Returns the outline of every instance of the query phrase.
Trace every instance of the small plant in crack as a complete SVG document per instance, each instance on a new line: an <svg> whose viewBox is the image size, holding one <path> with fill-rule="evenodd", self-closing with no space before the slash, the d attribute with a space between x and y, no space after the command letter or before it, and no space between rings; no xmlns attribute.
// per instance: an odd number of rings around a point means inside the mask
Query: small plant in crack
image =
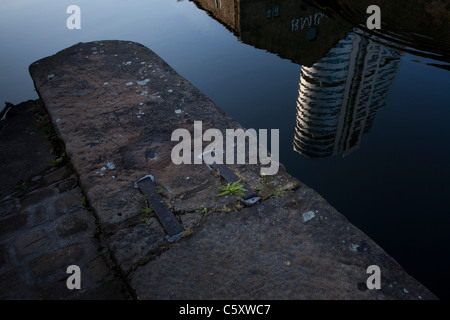
<svg viewBox="0 0 450 320"><path fill-rule="evenodd" d="M232 183L228 183L225 185L220 186L218 189L219 193L218 196L223 196L229 194L234 196L237 198L243 197L247 191L248 190L244 189L245 184L241 182L240 178L238 181Z"/></svg>
<svg viewBox="0 0 450 320"><path fill-rule="evenodd" d="M58 166L64 163L66 159L66 154L67 153L63 152L60 157L51 162L50 165L51 166L53 167ZM53 147L51 151L53 151L54 153L54 151Z"/></svg>
<svg viewBox="0 0 450 320"><path fill-rule="evenodd" d="M88 201L86 196L83 196L81 203L82 210L83 209L87 211L91 211L91 207L89 206Z"/></svg>
<svg viewBox="0 0 450 320"><path fill-rule="evenodd" d="M274 195L277 197L284 197L285 190L283 188L279 188L275 191Z"/></svg>
<svg viewBox="0 0 450 320"><path fill-rule="evenodd" d="M142 222L145 222L148 226L151 222L151 216L154 212L154 211L148 200L147 196L143 195L142 198L144 200L145 204L145 208L141 208L142 220Z"/></svg>
<svg viewBox="0 0 450 320"><path fill-rule="evenodd" d="M204 207L197 207L195 212L198 213L202 213L206 214L208 212L208 208Z"/></svg>

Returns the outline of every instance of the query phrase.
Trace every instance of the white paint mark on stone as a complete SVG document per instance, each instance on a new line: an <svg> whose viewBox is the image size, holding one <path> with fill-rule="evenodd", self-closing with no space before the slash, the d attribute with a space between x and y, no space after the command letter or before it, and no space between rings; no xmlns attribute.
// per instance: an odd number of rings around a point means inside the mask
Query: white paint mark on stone
<svg viewBox="0 0 450 320"><path fill-rule="evenodd" d="M169 89L168 92L171 93L174 91L171 89Z"/></svg>
<svg viewBox="0 0 450 320"><path fill-rule="evenodd" d="M48 74L48 79L52 79L54 76L54 74L50 74L49 76Z"/></svg>
<svg viewBox="0 0 450 320"><path fill-rule="evenodd" d="M115 166L112 161L107 161L106 164L107 167L112 170L113 168L114 170Z"/></svg>
<svg viewBox="0 0 450 320"><path fill-rule="evenodd" d="M133 82L128 82L127 81L126 86L130 86L133 85Z"/></svg>
<svg viewBox="0 0 450 320"><path fill-rule="evenodd" d="M175 110L176 115L177 114L179 114L183 111L179 109Z"/></svg>
<svg viewBox="0 0 450 320"><path fill-rule="evenodd" d="M140 85L146 85L149 81L150 83L150 79L146 79L142 81L138 81L136 82Z"/></svg>
<svg viewBox="0 0 450 320"><path fill-rule="evenodd" d="M127 65L131 65L133 63L130 61L128 61L123 64Z"/></svg>
<svg viewBox="0 0 450 320"><path fill-rule="evenodd" d="M355 244L350 244L349 249L352 251L357 252L357 250L359 247L359 245Z"/></svg>
<svg viewBox="0 0 450 320"><path fill-rule="evenodd" d="M104 86L110 84L108 82L104 82L103 86L104 84Z"/></svg>
<svg viewBox="0 0 450 320"><path fill-rule="evenodd" d="M410 293L408 292L410 291L405 288L403 289L404 293Z"/></svg>
<svg viewBox="0 0 450 320"><path fill-rule="evenodd" d="M315 217L315 213L313 211L309 211L307 212L302 214L304 222L306 222L314 218Z"/></svg>

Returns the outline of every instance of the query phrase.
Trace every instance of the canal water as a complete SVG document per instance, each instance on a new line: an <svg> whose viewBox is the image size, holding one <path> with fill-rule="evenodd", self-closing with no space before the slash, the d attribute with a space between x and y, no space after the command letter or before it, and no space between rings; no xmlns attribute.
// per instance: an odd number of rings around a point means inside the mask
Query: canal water
<svg viewBox="0 0 450 320"><path fill-rule="evenodd" d="M114 39L137 41L153 50L227 112L247 128L280 129L280 160L291 174L316 190L352 222L372 238L411 274L441 298L448 299L450 282L450 205L450 124L450 3L443 0L434 1L432 6L421 0L405 1L359 1L345 0L308 2L299 0L211 0L185 1L167 0L101 1L3 0L0 5L0 100L15 103L37 98L28 70L30 63L79 42ZM377 4L381 11L381 30L370 30L366 28L367 6ZM81 8L81 30L69 30L65 24L69 16L65 9L74 3Z"/></svg>

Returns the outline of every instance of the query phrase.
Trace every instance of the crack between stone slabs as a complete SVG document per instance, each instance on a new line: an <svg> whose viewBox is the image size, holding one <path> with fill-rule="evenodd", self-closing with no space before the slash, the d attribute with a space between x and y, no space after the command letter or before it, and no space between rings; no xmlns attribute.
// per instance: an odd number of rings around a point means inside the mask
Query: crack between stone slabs
<svg viewBox="0 0 450 320"><path fill-rule="evenodd" d="M182 236L177 242L171 243L166 243L159 246L155 249L150 251L142 258L132 266L126 274L124 273L127 278L138 268L144 266L152 261L156 259L164 253L168 251L172 248L179 245L183 241L187 241L191 236L200 231L205 227L206 223L209 219L210 215L216 214L220 214L237 213L243 209L253 207L254 205L250 206L242 207L237 210L233 210L229 212L223 211L210 211L202 215L200 219L195 226L191 227L194 231L190 234L186 236ZM173 213L177 219L183 214L192 213L200 213L196 211L173 211ZM262 204L273 196L259 201L258 205ZM302 186L297 187L292 189L286 189L286 191L295 190ZM156 219L163 230L165 229L159 223L158 219ZM224 179L221 176L220 179ZM190 228L185 229L189 230Z"/></svg>
<svg viewBox="0 0 450 320"><path fill-rule="evenodd" d="M98 240L98 245L102 253L105 249L110 253L110 258L113 262L115 266L117 266L113 272L114 277L119 279L124 286L130 296L135 300L137 300L137 295L131 285L123 274L115 257L113 251L109 247L106 242L105 233L102 229L98 215L94 207L91 207L82 187L81 188L80 178L78 173L73 166L70 159L66 152L67 159L64 163L69 168L71 172L76 175L76 182L84 198L85 196L87 207L91 210L85 210L91 212L95 220L95 225L96 225L94 237ZM49 125L63 149L65 153L66 151L66 146L63 140L59 136L53 125L53 121L50 121ZM42 103L42 107L49 116L50 120L51 117L45 105L44 101L41 97L37 89L36 90Z"/></svg>
<svg viewBox="0 0 450 320"><path fill-rule="evenodd" d="M103 231L97 214L95 208L89 206L90 210L89 210L92 214L95 220L96 228L94 229L98 232L93 236L97 239L99 247L102 253L108 253L109 257L102 257L106 260L105 263L111 268L107 260L111 260L113 263L113 267L112 269L114 277L119 279L124 286L127 291L127 293L131 296L133 300L137 300L137 295L134 289L128 281L126 276L121 269L117 259L115 256L114 251L108 246L105 233ZM85 197L84 191L80 188L84 197Z"/></svg>
<svg viewBox="0 0 450 320"><path fill-rule="evenodd" d="M127 277L138 268L145 265L154 260L172 248L179 245L182 241L186 241L193 234L187 236L182 236L178 241L171 243L165 243L159 246L155 249L150 251L142 258L132 266L125 276ZM193 233L195 233L203 229L206 223L205 222L210 214L205 214L196 225Z"/></svg>
<svg viewBox="0 0 450 320"><path fill-rule="evenodd" d="M131 266L130 270L127 272L121 271L123 272L125 277L128 278L132 272L133 272L139 267L143 266L152 261L163 254L164 253L169 250L174 246L176 246L178 242L176 243L172 243L168 245L166 244L158 246L159 247L155 249L150 251L143 257L137 262Z"/></svg>

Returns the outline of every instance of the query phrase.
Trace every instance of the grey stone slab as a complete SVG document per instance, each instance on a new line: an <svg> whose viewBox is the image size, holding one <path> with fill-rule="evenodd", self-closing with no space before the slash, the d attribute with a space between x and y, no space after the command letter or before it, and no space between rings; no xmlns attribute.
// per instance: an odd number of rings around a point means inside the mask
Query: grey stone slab
<svg viewBox="0 0 450 320"><path fill-rule="evenodd" d="M203 227L189 238L137 269L128 276L140 299L420 299L431 299L435 298L426 288L405 273L399 265L363 233L349 224L347 220L312 190L303 187L294 192L287 192L285 197L272 198L264 202L263 207L254 206L237 212L209 215ZM377 264L382 270L382 290L368 290L365 284L368 277L367 266ZM358 246L359 250L352 250L352 244ZM404 287L409 293L405 295Z"/></svg>
<svg viewBox="0 0 450 320"><path fill-rule="evenodd" d="M151 50L137 43L121 41L104 41L77 44L54 55L37 61L30 66L30 72L36 87L48 110L56 130L65 143L67 153L80 178L81 185L106 231L115 232L126 221L139 214L138 191L132 189L133 182L152 171L165 192L164 198L169 207L173 206L175 211L192 211L192 203L183 206L182 196L189 193L194 199L197 193L189 191L216 179L203 164L188 166L175 165L171 159L171 150L177 144L171 140L172 131L182 127L192 132L194 121L202 119L204 130L211 127L221 130L228 128L241 128L240 124L231 118L189 82L178 74ZM102 54L92 54L92 47L101 48ZM210 198L216 191L208 188Z"/></svg>
<svg viewBox="0 0 450 320"><path fill-rule="evenodd" d="M123 272L127 274L141 262L149 260L154 253L159 251L159 248L167 244L164 231L159 224L156 218L150 218L148 224L144 222L136 225L121 229L108 239L108 245Z"/></svg>

